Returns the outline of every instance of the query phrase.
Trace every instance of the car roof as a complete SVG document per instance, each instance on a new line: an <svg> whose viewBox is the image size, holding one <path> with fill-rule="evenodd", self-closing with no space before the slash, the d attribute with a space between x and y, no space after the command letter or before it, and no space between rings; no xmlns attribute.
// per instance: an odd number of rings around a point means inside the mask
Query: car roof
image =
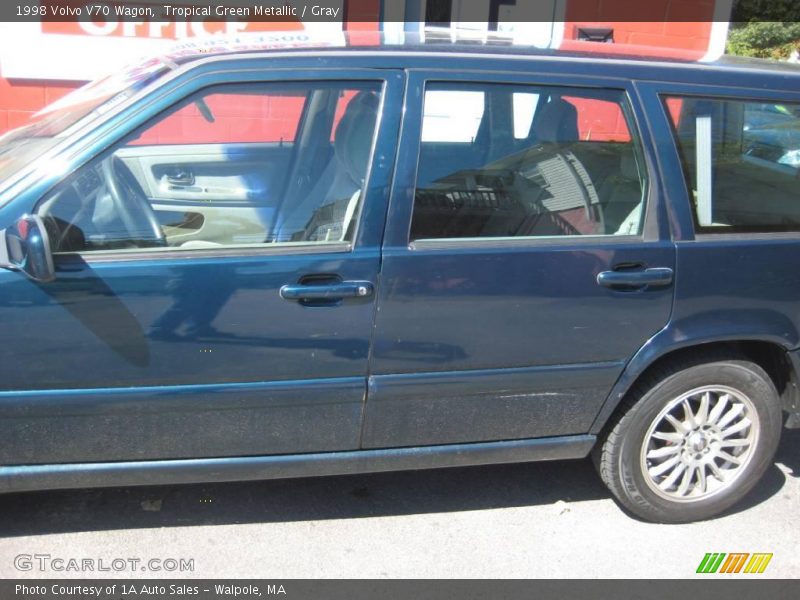
<svg viewBox="0 0 800 600"><path fill-rule="evenodd" d="M317 36L300 32L274 32L198 38L178 45L165 57L174 63L185 64L217 58L245 58L296 55L301 56L358 56L371 55L380 58L385 68L404 68L407 60L412 58L417 65L424 64L431 68L448 66L442 62L446 55L448 60L502 61L506 60L581 63L591 62L592 66L605 67L606 71L627 67L629 72L618 74L640 78L644 68L657 68L663 78L674 80L683 80L681 73L702 71L707 72L757 74L800 78L800 65L783 61L740 57L727 55L713 61L701 61L696 58L697 53L674 51L668 49L627 45L598 44L593 42L572 43L572 49L558 50L514 43L510 37L490 33L479 35L472 31L462 38L448 30L425 34L405 33L400 41L380 32L353 33L339 32L335 35Z"/></svg>

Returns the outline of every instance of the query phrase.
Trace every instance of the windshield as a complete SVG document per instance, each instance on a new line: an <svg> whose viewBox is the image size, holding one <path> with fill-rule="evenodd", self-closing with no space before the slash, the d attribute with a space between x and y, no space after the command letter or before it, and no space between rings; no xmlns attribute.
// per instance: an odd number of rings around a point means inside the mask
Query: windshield
<svg viewBox="0 0 800 600"><path fill-rule="evenodd" d="M35 114L27 125L8 132L0 137L0 183L53 147L78 127L84 125L130 97L169 70L171 65L159 59L155 58L83 86Z"/></svg>

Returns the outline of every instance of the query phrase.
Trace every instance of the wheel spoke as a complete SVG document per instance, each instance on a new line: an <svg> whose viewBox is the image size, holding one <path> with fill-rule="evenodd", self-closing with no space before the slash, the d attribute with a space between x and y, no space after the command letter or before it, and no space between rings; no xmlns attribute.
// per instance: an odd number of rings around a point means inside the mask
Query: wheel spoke
<svg viewBox="0 0 800 600"><path fill-rule="evenodd" d="M707 390L702 396L700 401L700 405L696 416L696 420L699 425L705 425L708 419L710 400L711 393Z"/></svg>
<svg viewBox="0 0 800 600"><path fill-rule="evenodd" d="M713 461L707 462L707 465L716 479L723 483L725 479L723 474L718 467Z"/></svg>
<svg viewBox="0 0 800 600"><path fill-rule="evenodd" d="M700 494L705 494L707 490L706 466L703 462L698 468L698 483L700 490Z"/></svg>
<svg viewBox="0 0 800 600"><path fill-rule="evenodd" d="M730 423L737 417L744 412L744 408L745 408L743 404L736 404L721 418L717 424L717 426L721 429L725 427Z"/></svg>
<svg viewBox="0 0 800 600"><path fill-rule="evenodd" d="M686 423L688 423L690 429L694 429L698 426L696 421L695 416L691 408L688 398L683 400L682 404L684 412L684 419Z"/></svg>
<svg viewBox="0 0 800 600"><path fill-rule="evenodd" d="M678 495L685 496L689 490L692 482L695 469L694 467L690 467L685 469L681 482L677 490Z"/></svg>
<svg viewBox="0 0 800 600"><path fill-rule="evenodd" d="M679 453L682 448L678 445L669 445L656 449L650 450L647 454L647 459L654 459L663 458L670 455Z"/></svg>
<svg viewBox="0 0 800 600"><path fill-rule="evenodd" d="M680 433L688 433L689 429L682 422L678 421L675 417L668 413L665 417L668 422Z"/></svg>
<svg viewBox="0 0 800 600"><path fill-rule="evenodd" d="M745 447L750 445L752 443L748 440L744 439L730 439L726 440L722 440L719 445L724 448L725 447Z"/></svg>
<svg viewBox="0 0 800 600"><path fill-rule="evenodd" d="M680 433L676 433L660 432L657 431L652 433L651 437L660 440L670 442L679 443L683 440L684 436Z"/></svg>
<svg viewBox="0 0 800 600"><path fill-rule="evenodd" d="M742 420L721 432L720 435L723 439L726 438L747 428L751 425L751 421L747 418L742 419Z"/></svg>
<svg viewBox="0 0 800 600"><path fill-rule="evenodd" d="M736 466L741 465L741 461L737 458L724 451L719 451L717 454L718 457Z"/></svg>
<svg viewBox="0 0 800 600"><path fill-rule="evenodd" d="M680 462L680 457L681 456L677 455L649 469L649 474L653 477L657 477L665 473L671 469Z"/></svg>
<svg viewBox="0 0 800 600"><path fill-rule="evenodd" d="M672 471L667 478L666 478L658 485L662 490L666 490L672 487L687 467L682 463L678 463L676 467Z"/></svg>
<svg viewBox="0 0 800 600"><path fill-rule="evenodd" d="M712 409L708 417L708 422L714 424L727 407L730 398L730 394L723 394L719 399Z"/></svg>

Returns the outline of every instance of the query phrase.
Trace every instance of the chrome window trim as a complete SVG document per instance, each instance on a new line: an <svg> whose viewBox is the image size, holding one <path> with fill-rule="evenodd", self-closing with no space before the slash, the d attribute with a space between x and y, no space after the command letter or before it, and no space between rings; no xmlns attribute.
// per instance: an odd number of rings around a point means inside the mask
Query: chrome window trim
<svg viewBox="0 0 800 600"><path fill-rule="evenodd" d="M310 243L291 246L277 244L271 245L267 244L240 246L232 246L204 249L157 248L116 251L68 252L55 254L56 267L82 262L87 264L136 261L205 259L212 258L247 258L263 256L288 256L318 254L336 254L353 253L354 243L336 243Z"/></svg>

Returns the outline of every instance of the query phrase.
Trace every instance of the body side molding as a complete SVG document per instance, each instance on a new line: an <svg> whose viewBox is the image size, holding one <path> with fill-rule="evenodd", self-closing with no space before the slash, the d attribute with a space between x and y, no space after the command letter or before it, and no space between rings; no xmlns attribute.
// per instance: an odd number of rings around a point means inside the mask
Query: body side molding
<svg viewBox="0 0 800 600"><path fill-rule="evenodd" d="M120 462L5 466L0 467L0 492L17 492L44 489L59 489L258 480L333 475L344 475L397 470L444 468L520 462L582 458L588 455L596 440L592 434L559 437L480 443L290 455Z"/></svg>

